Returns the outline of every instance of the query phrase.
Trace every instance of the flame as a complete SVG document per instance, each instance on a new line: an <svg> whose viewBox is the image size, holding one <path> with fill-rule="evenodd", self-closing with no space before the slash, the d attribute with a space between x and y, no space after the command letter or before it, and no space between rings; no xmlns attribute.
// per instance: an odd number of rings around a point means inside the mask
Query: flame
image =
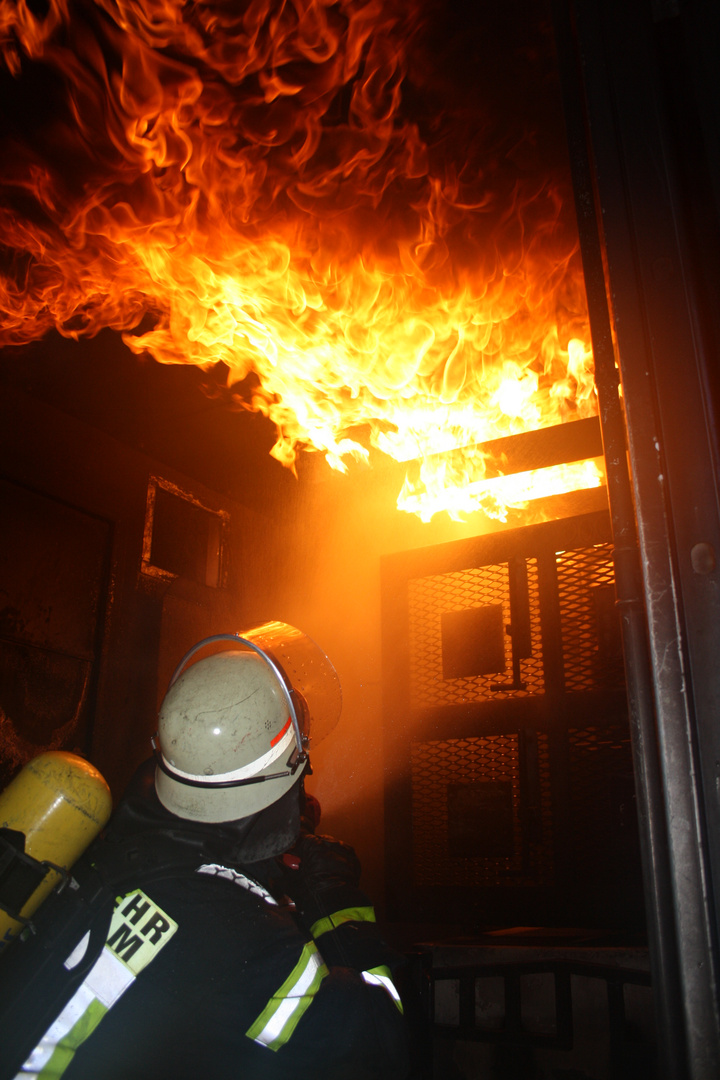
<svg viewBox="0 0 720 1080"><path fill-rule="evenodd" d="M353 458L367 459L371 446L400 461L421 460L419 479L406 482L397 505L426 518L443 508L456 515L480 509L497 516L541 493L537 477L485 481L486 460L477 444L502 436L596 413L582 274L562 179L512 168L480 140L461 158L428 137L429 126L402 105L423 8L377 0L252 0L242 5L174 0L88 0L84 3L50 0L43 18L24 0L0 0L0 47L8 73L20 80L41 68L58 92L52 117L25 139L19 132L4 139L0 211L0 344L23 344L53 329L74 338L112 326L136 353L148 352L159 362L225 367L239 407L264 412L278 430L273 456L293 468L300 450L322 451L331 467L345 471ZM601 482L588 465L565 469L564 490Z"/></svg>
<svg viewBox="0 0 720 1080"><path fill-rule="evenodd" d="M425 461L420 465L420 478L413 483L407 476L398 499L398 507L410 513L414 513L427 523L437 512L446 511L454 520L463 520L466 514L482 511L487 517L501 521L507 521L509 509L526 509L529 502L577 490L587 490L601 486L604 482L604 469L601 463L593 459L503 476L501 485L496 479L486 480L473 479L472 456L468 455L460 475L447 475L448 467L446 462L438 463L435 468L427 470Z"/></svg>

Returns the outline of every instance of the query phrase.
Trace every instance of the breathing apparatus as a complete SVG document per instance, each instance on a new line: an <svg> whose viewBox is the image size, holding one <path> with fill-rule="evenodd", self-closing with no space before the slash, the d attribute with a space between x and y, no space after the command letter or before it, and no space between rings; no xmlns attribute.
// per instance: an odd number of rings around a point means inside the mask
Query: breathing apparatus
<svg viewBox="0 0 720 1080"><path fill-rule="evenodd" d="M39 906L54 889L64 886L69 876L68 871L109 820L112 804L109 787L99 772L88 762L73 754L60 751L47 751L28 762L0 795L0 953L26 927L32 928L32 917Z"/></svg>

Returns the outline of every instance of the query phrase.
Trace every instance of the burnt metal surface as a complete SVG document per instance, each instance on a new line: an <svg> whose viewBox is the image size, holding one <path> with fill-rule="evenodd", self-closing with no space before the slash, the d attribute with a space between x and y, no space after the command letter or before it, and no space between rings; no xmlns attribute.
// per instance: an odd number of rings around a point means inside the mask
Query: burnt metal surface
<svg viewBox="0 0 720 1080"><path fill-rule="evenodd" d="M481 457L486 458L484 476L488 478L557 465L602 456L603 447L598 417L581 419L515 434L474 445L472 449ZM452 461L455 454L462 460L468 448L464 447L460 449L430 456L429 460L440 458L445 461Z"/></svg>
<svg viewBox="0 0 720 1080"><path fill-rule="evenodd" d="M558 39L566 77L565 98L575 175L577 205L600 392L606 457L625 458L611 387L616 357L622 384L640 557L633 567L634 520L620 481L614 485L608 460L608 484L617 552L619 599L624 606L625 651L642 830L652 958L664 1076L705 1080L720 1074L718 899L720 864L720 811L717 780L720 743L718 724L720 608L716 554L720 540L717 425L718 267L718 119L718 10L704 3L637 5L578 0L557 6ZM584 158L593 165L584 178L576 167Z"/></svg>

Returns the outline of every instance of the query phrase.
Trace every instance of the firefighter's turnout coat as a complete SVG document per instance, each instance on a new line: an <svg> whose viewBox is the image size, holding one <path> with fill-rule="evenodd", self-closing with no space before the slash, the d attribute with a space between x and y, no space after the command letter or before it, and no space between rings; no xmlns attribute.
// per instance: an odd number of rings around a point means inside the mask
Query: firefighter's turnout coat
<svg viewBox="0 0 720 1080"><path fill-rule="evenodd" d="M325 838L307 834L283 862L263 838L282 835L288 796L237 834L222 827L183 821L164 809L155 796L148 767L116 815L108 836L95 844L76 867L70 885L40 908L35 935L12 944L0 966L0 1077L38 1077L44 1080L196 1080L200 1077L240 1080L356 1080L405 1077L408 1067L402 1004L392 978L396 958L379 937L370 903L357 886L359 869L351 849Z"/></svg>

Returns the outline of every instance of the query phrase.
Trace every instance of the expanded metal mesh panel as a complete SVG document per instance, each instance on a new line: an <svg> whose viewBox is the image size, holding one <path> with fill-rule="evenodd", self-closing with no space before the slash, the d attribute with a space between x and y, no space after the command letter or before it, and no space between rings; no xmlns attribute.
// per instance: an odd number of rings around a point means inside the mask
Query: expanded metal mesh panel
<svg viewBox="0 0 720 1080"><path fill-rule="evenodd" d="M539 830L538 843L531 848L535 859L534 868L538 884L546 885L551 883L553 876L553 850L554 840L552 827L553 823L553 815L550 744L547 735L538 732L537 739L537 747L539 790Z"/></svg>
<svg viewBox="0 0 720 1080"><path fill-rule="evenodd" d="M561 617L565 682L566 691L620 688L624 681L619 619L615 607L614 576L611 544L600 545L557 553L558 591Z"/></svg>
<svg viewBox="0 0 720 1080"><path fill-rule="evenodd" d="M523 813L519 737L513 734L412 743L411 751L413 862L414 886L548 885L552 877L552 818L548 736L540 732L537 737L540 781L536 841L523 836ZM466 820L458 822L453 815L464 810Z"/></svg>
<svg viewBox="0 0 720 1080"><path fill-rule="evenodd" d="M617 726L604 728L568 729L570 791L570 818L571 830L574 834L575 861L578 869L594 870L608 849L608 838L612 837L613 847L611 856L615 861L620 857L623 846L634 849L636 834L632 753L628 728Z"/></svg>
<svg viewBox="0 0 720 1080"><path fill-rule="evenodd" d="M527 586L530 615L531 656L520 660L520 684L513 685L513 639L508 633L504 634L501 648L504 652L504 671L453 678L444 678L442 616L447 613L494 607L501 609L503 626L511 626L510 587L508 564L490 565L410 580L408 584L411 704L415 708L540 694L544 692L537 561L531 558L527 563Z"/></svg>
<svg viewBox="0 0 720 1080"><path fill-rule="evenodd" d="M460 925L471 907L476 919L520 925L618 926L642 921L642 889L631 753L626 718L622 649L607 515L592 515L563 523L551 522L484 540L447 546L447 562L441 550L389 560L388 589L389 707L388 749L396 768L389 790L388 907L392 918L404 919L413 901L425 921Z"/></svg>

